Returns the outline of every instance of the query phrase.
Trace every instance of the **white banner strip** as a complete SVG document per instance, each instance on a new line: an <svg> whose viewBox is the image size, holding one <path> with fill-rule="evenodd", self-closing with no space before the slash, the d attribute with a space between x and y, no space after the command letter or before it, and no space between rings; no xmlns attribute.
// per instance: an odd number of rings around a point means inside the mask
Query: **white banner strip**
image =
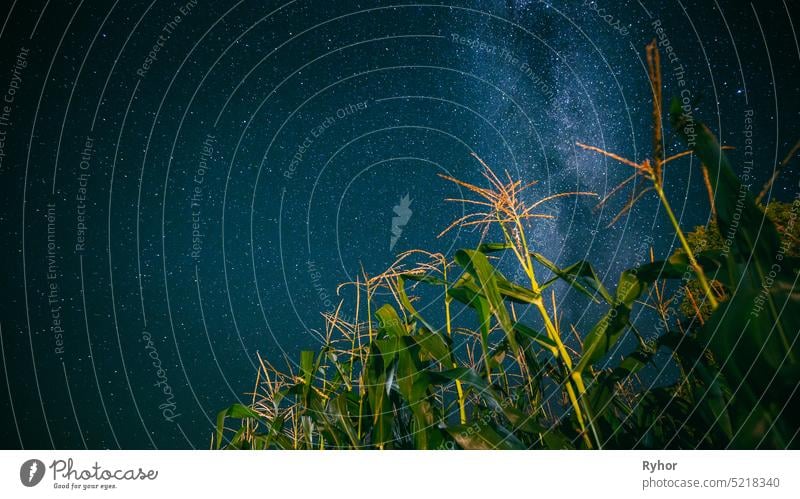
<svg viewBox="0 0 800 499"><path fill-rule="evenodd" d="M452 451L270 451L258 452L220 451L0 451L0 493L3 498L103 497L118 498L167 497L171 494L197 493L205 497L313 497L338 498L400 496L407 493L417 497L503 497L510 493L518 497L574 497L578 494L616 498L635 497L769 498L800 497L798 470L800 466L800 453L792 451L509 451L464 452Z"/></svg>

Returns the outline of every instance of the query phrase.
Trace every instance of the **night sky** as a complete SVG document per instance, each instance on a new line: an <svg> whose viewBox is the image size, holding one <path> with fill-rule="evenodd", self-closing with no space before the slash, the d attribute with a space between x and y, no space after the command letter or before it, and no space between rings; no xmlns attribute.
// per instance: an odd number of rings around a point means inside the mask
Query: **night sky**
<svg viewBox="0 0 800 499"><path fill-rule="evenodd" d="M576 141L596 145L640 162L651 154L650 98L643 47L663 29L662 60L665 98L687 91L697 116L736 149L730 155L739 172L744 168L746 138L752 138L752 183L757 191L800 134L800 52L794 26L800 25L797 7L788 0L497 1L406 3L395 1L98 1L4 0L0 18L0 153L2 298L0 302L0 432L3 448L208 448L216 413L254 389L258 353L278 364L318 344L322 313L337 305L336 284L385 270L398 253L416 247L451 254L479 243L480 232L458 231L436 235L469 207L443 199L463 195L439 173L483 184L474 152L496 170L539 183L528 192L532 199L563 191L593 191L602 196L630 174L627 167L575 148ZM611 228L606 228L631 190L599 211L590 198L565 198L546 207L557 220L538 220L530 229L536 249L562 265L589 258L609 287L615 286L620 271L647 260L650 243L662 258L678 246L655 197L647 197ZM685 229L706 223L709 211L697 161L671 163L666 180L671 201ZM575 324L591 324L601 312L562 292L562 308ZM798 176L792 166L769 195L787 201L795 196ZM685 148L668 132L669 153ZM647 337L650 321L638 322Z"/></svg>

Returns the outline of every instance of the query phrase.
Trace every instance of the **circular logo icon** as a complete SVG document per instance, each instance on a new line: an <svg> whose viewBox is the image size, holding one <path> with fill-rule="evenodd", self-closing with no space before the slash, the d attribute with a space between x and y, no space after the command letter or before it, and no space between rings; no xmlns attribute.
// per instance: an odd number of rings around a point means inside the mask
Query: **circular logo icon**
<svg viewBox="0 0 800 499"><path fill-rule="evenodd" d="M44 476L45 472L45 466L43 462L37 459L30 459L23 463L20 469L20 479L23 485L27 487L33 487L40 483Z"/></svg>

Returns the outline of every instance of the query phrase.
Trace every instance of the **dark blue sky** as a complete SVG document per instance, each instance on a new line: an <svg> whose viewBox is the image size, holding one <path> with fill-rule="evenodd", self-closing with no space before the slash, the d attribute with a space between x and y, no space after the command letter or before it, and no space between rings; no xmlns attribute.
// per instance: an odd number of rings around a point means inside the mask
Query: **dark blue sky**
<svg viewBox="0 0 800 499"><path fill-rule="evenodd" d="M253 390L257 353L276 361L317 344L313 332L322 328L321 312L338 302L336 286L364 269L373 275L391 263L398 252L417 247L449 253L477 244L481 234L461 231L435 236L466 208L443 200L460 194L440 173L481 183L475 152L496 170L540 183L529 192L532 198L574 189L605 194L630 173L625 167L575 149L575 141L594 144L639 161L650 155L650 93L643 61L645 47L661 25L676 59L662 55L666 97L688 90L697 116L737 150L730 154L742 173L747 115L752 114L753 183L760 186L800 135L797 10L780 1L508 1L405 3L392 1L168 2L87 0L72 2L8 1L0 14L0 90L8 99L0 123L2 259L0 424L3 448L207 448L216 412ZM641 262L650 236L660 256L675 246L655 199L647 198L612 228L605 228L623 201L595 213L591 199L571 198L547 206L558 220L538 222L530 230L537 249L562 265L588 257L612 287L621 270ZM674 162L667 176L671 201L686 228L705 223L708 211L697 162ZM590 323L598 312L562 294L563 306L575 324ZM793 167L777 182L774 197L792 199L798 178ZM394 209L407 196L409 213L392 247ZM671 153L684 148L668 134Z"/></svg>

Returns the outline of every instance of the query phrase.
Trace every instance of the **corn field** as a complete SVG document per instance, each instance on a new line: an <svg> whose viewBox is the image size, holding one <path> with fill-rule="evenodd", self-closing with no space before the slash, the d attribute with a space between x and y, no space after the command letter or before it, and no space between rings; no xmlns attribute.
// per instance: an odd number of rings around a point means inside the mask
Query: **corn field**
<svg viewBox="0 0 800 499"><path fill-rule="evenodd" d="M619 218L646 195L655 195L682 249L659 260L652 252L648 262L623 271L615 283L603 283L590 262L581 260L561 269L531 244L530 225L550 216L542 208L556 198L572 196L593 197L590 192L567 192L529 202L525 193L532 183L495 171L476 157L483 172L483 186L445 177L471 195L466 199L451 199L473 209L443 230L472 226L496 240L456 251L452 257L420 250L405 252L381 275L363 275L339 288L344 300L333 313L325 314L325 342L318 350L300 352L299 360L279 368L274 361L262 358L249 405L235 404L219 413L212 447L232 449L532 449L797 448L800 413L798 339L800 328L800 294L797 287L800 259L786 253L787 227L778 227L765 216L764 207L738 179L722 147L707 126L692 121L674 101L668 114L672 130L686 139L689 149L669 155L663 146L660 59L654 43L646 50L653 93L653 148L651 158L639 163L590 145L578 144L588 155L601 154L630 169L631 176L598 203L606 204L630 182L641 179L633 196L621 207ZM723 248L696 251L671 208L663 174L672 161L694 154L701 161L712 218L726 242ZM604 308L601 318L588 330L578 331L558 305L556 283L570 287L574 295ZM655 315L662 327L658 335L643 334L633 326L631 315L643 307ZM668 383L647 383L641 378L645 368L668 363L677 373ZM676 318L666 313L679 294L695 311ZM635 346L620 357L618 349L623 338L633 338ZM514 267L499 269L499 256Z"/></svg>

